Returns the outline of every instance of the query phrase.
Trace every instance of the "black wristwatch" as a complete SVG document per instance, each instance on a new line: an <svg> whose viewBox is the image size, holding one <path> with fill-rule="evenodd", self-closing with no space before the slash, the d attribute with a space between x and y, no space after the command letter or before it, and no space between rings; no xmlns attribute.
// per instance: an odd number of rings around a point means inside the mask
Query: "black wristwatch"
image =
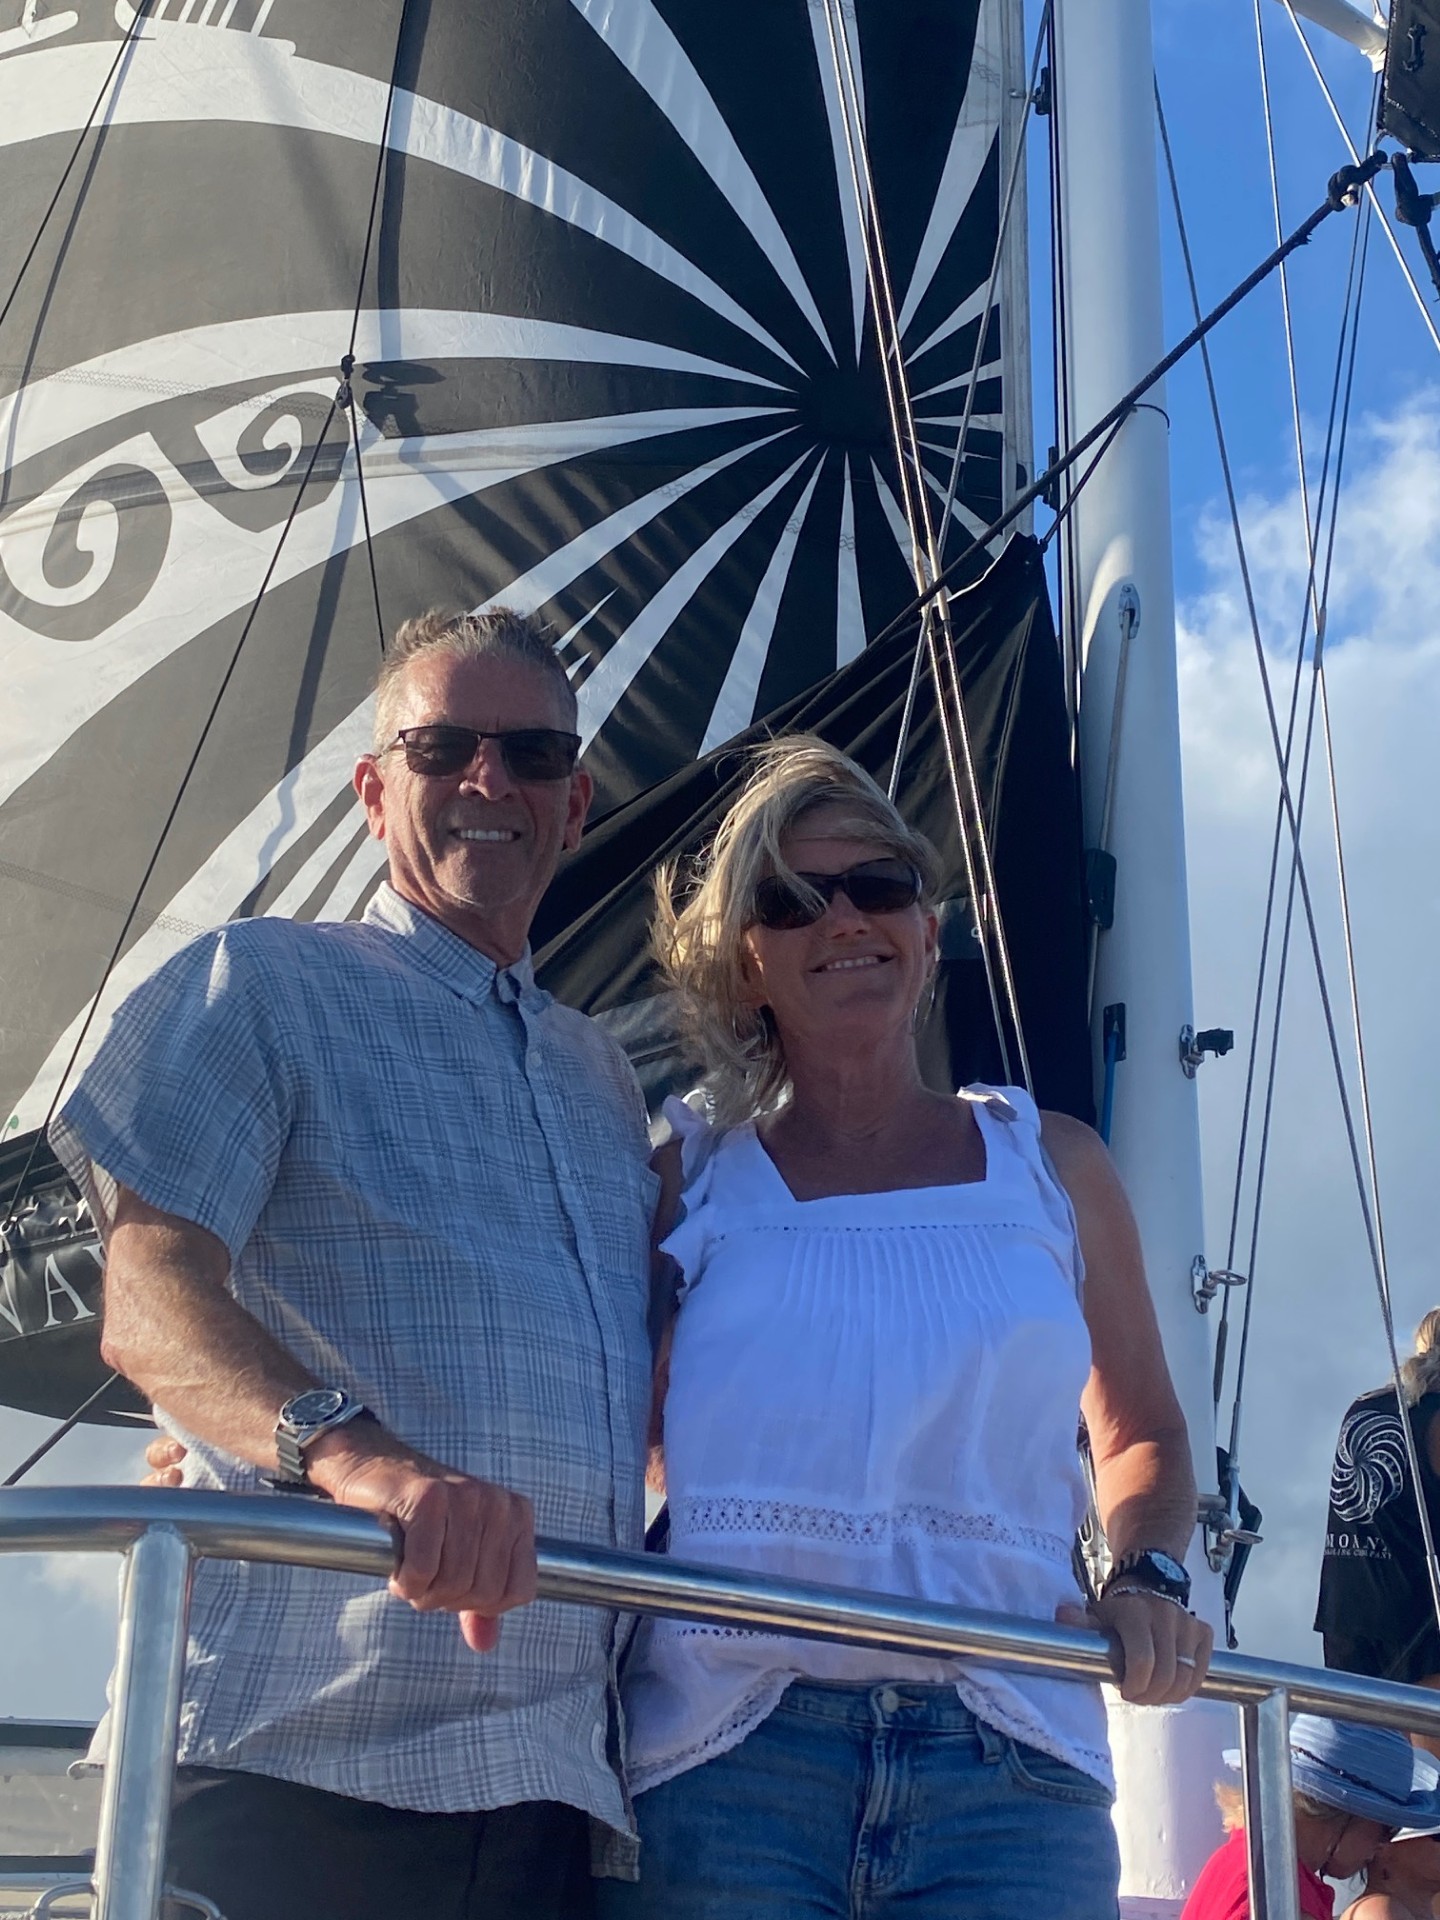
<svg viewBox="0 0 1440 1920"><path fill-rule="evenodd" d="M359 1400L344 1390L331 1388L313 1388L294 1396L281 1407L274 1431L278 1471L272 1483L278 1487L298 1489L310 1487L304 1452L322 1435L363 1416L374 1417Z"/></svg>
<svg viewBox="0 0 1440 1920"><path fill-rule="evenodd" d="M1142 1549L1129 1552L1116 1561L1104 1584L1101 1596L1121 1586L1151 1591L1184 1607L1188 1607L1191 1593L1190 1577L1181 1563L1162 1550Z"/></svg>

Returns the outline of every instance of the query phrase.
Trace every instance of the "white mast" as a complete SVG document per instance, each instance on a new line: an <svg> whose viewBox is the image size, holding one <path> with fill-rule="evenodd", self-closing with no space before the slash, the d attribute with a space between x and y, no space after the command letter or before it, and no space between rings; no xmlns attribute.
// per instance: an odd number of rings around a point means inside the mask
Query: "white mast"
<svg viewBox="0 0 1440 1920"><path fill-rule="evenodd" d="M1170 1368L1185 1411L1201 1498L1217 1491L1209 1332L1192 1295L1192 1266L1204 1247L1197 1090L1180 1063L1180 1030L1193 1022L1175 648L1167 421L1160 387L1123 427L1076 502L1066 532L1079 632L1071 637L1083 664L1081 737L1087 846L1107 848L1116 861L1114 924L1098 938L1092 1011L1098 1085L1104 1066L1103 1010L1123 1006L1125 1057L1116 1069L1111 1145L1138 1219ZM1068 438L1085 431L1164 355L1150 0L1056 0L1054 84L1066 273ZM1219 1751L1234 1740L1231 1711L1198 1704L1172 1712L1130 1710L1116 1702L1110 1716L1121 1793L1117 1816L1127 1911L1151 1917L1174 1911L1220 1835L1210 1788L1224 1773ZM1198 1531L1188 1557L1199 1609L1218 1629L1223 1601Z"/></svg>

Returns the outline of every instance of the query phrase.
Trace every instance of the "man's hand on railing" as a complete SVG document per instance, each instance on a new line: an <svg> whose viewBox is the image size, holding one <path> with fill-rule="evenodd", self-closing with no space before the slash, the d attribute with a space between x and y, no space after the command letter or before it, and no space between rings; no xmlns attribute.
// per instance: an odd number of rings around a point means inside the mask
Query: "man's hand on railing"
<svg viewBox="0 0 1440 1920"><path fill-rule="evenodd" d="M1212 1628L1182 1607L1158 1594L1130 1590L1098 1600L1089 1607L1060 1607L1056 1617L1062 1624L1101 1631L1108 1639L1116 1684L1124 1700L1143 1705L1174 1705L1196 1694L1208 1671L1213 1645Z"/></svg>
<svg viewBox="0 0 1440 1920"><path fill-rule="evenodd" d="M498 1615L535 1598L536 1574L533 1515L528 1499L444 1466L411 1449L371 1423L359 1428L345 1427L323 1437L307 1454L311 1479L337 1502L397 1521L404 1536L402 1565L390 1582L391 1592L420 1610L457 1611L465 1641L476 1652L490 1651L498 1642ZM161 1434L147 1445L145 1486L180 1487L185 1446Z"/></svg>
<svg viewBox="0 0 1440 1920"><path fill-rule="evenodd" d="M535 1599L537 1573L532 1505L526 1497L456 1471L413 1450L378 1425L354 1423L322 1435L306 1453L310 1479L336 1501L397 1522L403 1534L402 1564L390 1581L391 1592L421 1611L444 1610L458 1613L465 1642L476 1652L490 1651L498 1642L498 1615Z"/></svg>

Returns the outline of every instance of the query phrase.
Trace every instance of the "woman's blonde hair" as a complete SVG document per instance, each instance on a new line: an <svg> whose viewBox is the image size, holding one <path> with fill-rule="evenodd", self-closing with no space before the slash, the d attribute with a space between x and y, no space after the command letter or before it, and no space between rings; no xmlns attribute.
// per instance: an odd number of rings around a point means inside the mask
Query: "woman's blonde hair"
<svg viewBox="0 0 1440 1920"><path fill-rule="evenodd" d="M922 876L921 905L932 905L939 880L939 861L929 841L907 825L895 806L864 769L816 736L792 735L757 750L746 782L710 845L695 862L682 905L675 904L683 880L673 863L656 875L657 909L653 934L658 963L678 995L683 1022L703 1061L716 1126L734 1126L772 1109L783 1100L789 1084L781 1042L768 1009L754 1007L746 993L743 966L745 931L753 924L756 888L761 879L775 874L808 893L782 855L782 842L806 816L822 806L842 809L833 831L911 863Z"/></svg>
<svg viewBox="0 0 1440 1920"><path fill-rule="evenodd" d="M1242 1788L1230 1782L1220 1782L1214 1786L1214 1795L1225 1832L1231 1833L1245 1826L1245 1803ZM1296 1789L1293 1793L1294 1812L1319 1820L1337 1820L1346 1817L1341 1810L1332 1807Z"/></svg>
<svg viewBox="0 0 1440 1920"><path fill-rule="evenodd" d="M1404 1398L1407 1404L1414 1405L1426 1394L1440 1389L1440 1307L1429 1311L1421 1320L1415 1334L1413 1355L1401 1364L1401 1379Z"/></svg>

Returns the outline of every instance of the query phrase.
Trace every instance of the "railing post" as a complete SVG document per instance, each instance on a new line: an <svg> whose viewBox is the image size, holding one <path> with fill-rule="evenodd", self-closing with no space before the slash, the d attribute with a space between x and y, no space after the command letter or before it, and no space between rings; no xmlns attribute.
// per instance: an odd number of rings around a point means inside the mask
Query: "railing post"
<svg viewBox="0 0 1440 1920"><path fill-rule="evenodd" d="M105 1772L95 1863L95 1920L157 1920L164 1878L180 1704L185 1662L192 1569L191 1546L174 1527L160 1524L143 1531L125 1557L109 1751Z"/></svg>
<svg viewBox="0 0 1440 1920"><path fill-rule="evenodd" d="M1289 1733L1290 1705L1287 1691L1277 1688L1259 1702L1242 1706L1242 1767L1249 1869L1250 1911L1253 1920L1298 1920L1298 1873Z"/></svg>

